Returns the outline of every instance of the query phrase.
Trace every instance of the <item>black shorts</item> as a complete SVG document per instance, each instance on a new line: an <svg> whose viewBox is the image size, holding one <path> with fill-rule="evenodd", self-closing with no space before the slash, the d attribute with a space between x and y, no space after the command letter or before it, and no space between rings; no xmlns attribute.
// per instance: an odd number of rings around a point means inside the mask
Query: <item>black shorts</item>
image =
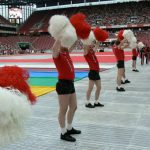
<svg viewBox="0 0 150 150"><path fill-rule="evenodd" d="M59 79L59 80L56 85L56 91L58 95L69 94L75 93L74 81L70 80Z"/></svg>
<svg viewBox="0 0 150 150"><path fill-rule="evenodd" d="M132 60L137 60L137 57L136 56L132 56Z"/></svg>
<svg viewBox="0 0 150 150"><path fill-rule="evenodd" d="M90 70L88 74L89 80L100 80L100 76L98 71L94 70Z"/></svg>
<svg viewBox="0 0 150 150"><path fill-rule="evenodd" d="M120 68L124 68L125 67L124 62L124 60L119 60L117 63L117 67Z"/></svg>

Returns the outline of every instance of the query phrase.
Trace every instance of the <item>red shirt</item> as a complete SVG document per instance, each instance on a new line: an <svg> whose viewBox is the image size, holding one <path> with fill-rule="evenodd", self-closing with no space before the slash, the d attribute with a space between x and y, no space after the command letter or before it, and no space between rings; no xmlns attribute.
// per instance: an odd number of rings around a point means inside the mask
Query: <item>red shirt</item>
<svg viewBox="0 0 150 150"><path fill-rule="evenodd" d="M75 77L74 68L73 64L68 51L64 51L66 52L60 52L58 57L57 58L53 58L54 62L58 72L58 78L61 79L70 80L74 80Z"/></svg>
<svg viewBox="0 0 150 150"><path fill-rule="evenodd" d="M115 56L117 60L117 61L124 60L124 50L120 49L116 46L113 46L113 51Z"/></svg>
<svg viewBox="0 0 150 150"><path fill-rule="evenodd" d="M99 63L96 56L94 51L92 50L94 49L90 49L88 53L89 54L84 55L84 57L86 60L89 66L90 70L95 70L99 72L100 70Z"/></svg>
<svg viewBox="0 0 150 150"><path fill-rule="evenodd" d="M136 49L132 49L132 56L136 56L137 58L138 54L138 51Z"/></svg>

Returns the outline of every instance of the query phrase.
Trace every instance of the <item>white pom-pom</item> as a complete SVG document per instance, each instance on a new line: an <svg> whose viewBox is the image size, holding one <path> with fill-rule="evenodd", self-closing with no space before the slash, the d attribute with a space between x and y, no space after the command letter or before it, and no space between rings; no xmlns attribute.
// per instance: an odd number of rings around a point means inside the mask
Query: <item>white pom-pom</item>
<svg viewBox="0 0 150 150"><path fill-rule="evenodd" d="M137 45L139 50L140 50L144 47L146 46L141 42L139 42L138 45Z"/></svg>
<svg viewBox="0 0 150 150"><path fill-rule="evenodd" d="M89 35L88 39L84 40L81 40L84 45L91 45L92 43L95 39L95 37L93 31L91 31Z"/></svg>
<svg viewBox="0 0 150 150"><path fill-rule="evenodd" d="M131 48L132 49L137 47L137 42L136 44L137 40L132 31L130 30L124 30L123 35L123 36L129 43L129 48Z"/></svg>
<svg viewBox="0 0 150 150"><path fill-rule="evenodd" d="M54 17L53 15L49 21L49 24L48 31L51 35L53 37L57 40L60 40L62 46L65 47L69 48L74 44L77 39L76 31L72 25L71 24L69 20L66 16L60 15L54 15Z"/></svg>
<svg viewBox="0 0 150 150"><path fill-rule="evenodd" d="M129 47L132 49L137 47L137 43L135 42L130 42Z"/></svg>
<svg viewBox="0 0 150 150"><path fill-rule="evenodd" d="M130 30L125 30L124 29L123 36L129 43L131 41L134 36L133 32Z"/></svg>
<svg viewBox="0 0 150 150"><path fill-rule="evenodd" d="M69 48L76 42L77 38L76 31L72 25L70 24L72 23L69 23L61 34L61 36L60 34L61 38L60 41L62 46L65 47Z"/></svg>
<svg viewBox="0 0 150 150"><path fill-rule="evenodd" d="M135 36L133 36L130 41L129 43L129 47L132 48L130 49L137 48L137 40Z"/></svg>
<svg viewBox="0 0 150 150"><path fill-rule="evenodd" d="M5 89L0 87L0 96L1 94L0 103L0 145L3 145L14 141L22 136L23 132L24 122L26 118L30 116L31 112L31 107L26 97L18 91ZM15 94L18 93L20 94Z"/></svg>
<svg viewBox="0 0 150 150"><path fill-rule="evenodd" d="M136 43L137 41L136 37L134 36L131 40L131 41Z"/></svg>
<svg viewBox="0 0 150 150"><path fill-rule="evenodd" d="M70 21L69 20L66 16L62 15L55 15L51 17L49 21L49 24L48 31L51 35L53 38L54 36L54 38L59 40L61 38L60 35L62 31L63 33L63 29L67 26Z"/></svg>

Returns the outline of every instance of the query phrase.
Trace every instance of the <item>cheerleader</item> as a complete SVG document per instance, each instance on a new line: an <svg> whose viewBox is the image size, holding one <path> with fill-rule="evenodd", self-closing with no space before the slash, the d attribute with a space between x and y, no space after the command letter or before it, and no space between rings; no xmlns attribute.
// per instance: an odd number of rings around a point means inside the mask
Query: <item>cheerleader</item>
<svg viewBox="0 0 150 150"><path fill-rule="evenodd" d="M72 127L72 124L75 112L77 108L77 102L75 89L74 84L74 80L75 76L74 67L69 53L72 49L72 47L76 41L77 39L76 31L66 16L59 15L55 15L51 17L50 22L49 29L49 33L55 38L55 42L52 48L52 54L54 62L55 65L58 72L58 81L56 85L56 91L58 95L59 106L59 110L58 119L61 130L60 139L71 142L75 142L77 140L70 134L81 134L81 131L76 129Z"/></svg>
<svg viewBox="0 0 150 150"><path fill-rule="evenodd" d="M86 94L86 101L87 99L85 106L89 108L99 107L103 107L104 105L100 103L99 96L100 96L101 86L101 79L99 73L100 70L99 63L95 54L94 47L95 43L96 44L94 40L91 45L84 46L84 57L87 62L89 66L90 70L88 74L89 81L88 86L88 88ZM90 101L91 93L95 84L96 88L95 95L95 101L93 106Z"/></svg>
<svg viewBox="0 0 150 150"><path fill-rule="evenodd" d="M123 49L127 47L128 47L129 44L128 43L126 40L122 40L121 43L118 39L113 46L113 51L117 61L117 66L118 70L117 75L117 85L116 90L120 92L122 92L126 90L120 85L122 84L129 83L131 82L127 79L124 78L126 78L125 75L125 70L124 59L125 55L124 57L124 51Z"/></svg>
<svg viewBox="0 0 150 150"><path fill-rule="evenodd" d="M84 46L84 57L87 62L89 66L89 71L88 76L89 80L88 87L86 94L86 102L85 107L90 108L99 107L103 107L104 105L100 103L100 98L99 100L101 88L101 79L99 73L100 70L99 63L95 54L95 51L98 49L99 43L98 41L105 41L108 37L108 33L105 31L99 28L96 28L91 31L89 36L88 39L84 40L82 40L82 42ZM95 84L96 88L95 95L95 100L94 105L92 105L90 100L92 91Z"/></svg>
<svg viewBox="0 0 150 150"><path fill-rule="evenodd" d="M136 62L138 54L138 52L136 48L135 48L133 49L132 50L132 71L137 72L138 72L140 71L136 69Z"/></svg>

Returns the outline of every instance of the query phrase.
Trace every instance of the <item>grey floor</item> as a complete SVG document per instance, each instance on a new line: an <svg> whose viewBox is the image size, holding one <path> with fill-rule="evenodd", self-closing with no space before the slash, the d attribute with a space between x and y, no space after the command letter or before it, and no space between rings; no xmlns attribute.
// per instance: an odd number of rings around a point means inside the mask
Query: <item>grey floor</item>
<svg viewBox="0 0 150 150"><path fill-rule="evenodd" d="M86 78L75 83L76 91L77 91L78 107L74 120L74 127L82 130L82 134L75 136L77 140L75 143L71 143L59 140L60 131L57 119L58 109L58 105L57 96L55 91L43 96L39 97L37 104L33 108L33 114L29 121L26 125L26 136L22 139L16 143L11 144L4 147L0 147L0 150L150 150L150 64L148 65L140 66L140 63L138 61L138 69L141 71L138 73L131 71L131 62L126 62L126 74L129 80L131 80L131 84L124 85L126 92L120 93L115 90L116 85L115 81L116 73L117 69L115 68L102 72L101 73L102 84L101 101L106 106L103 108L99 108L89 109L84 107L85 99L85 92L87 87L88 79ZM94 93L92 93L92 99L94 99Z"/></svg>

